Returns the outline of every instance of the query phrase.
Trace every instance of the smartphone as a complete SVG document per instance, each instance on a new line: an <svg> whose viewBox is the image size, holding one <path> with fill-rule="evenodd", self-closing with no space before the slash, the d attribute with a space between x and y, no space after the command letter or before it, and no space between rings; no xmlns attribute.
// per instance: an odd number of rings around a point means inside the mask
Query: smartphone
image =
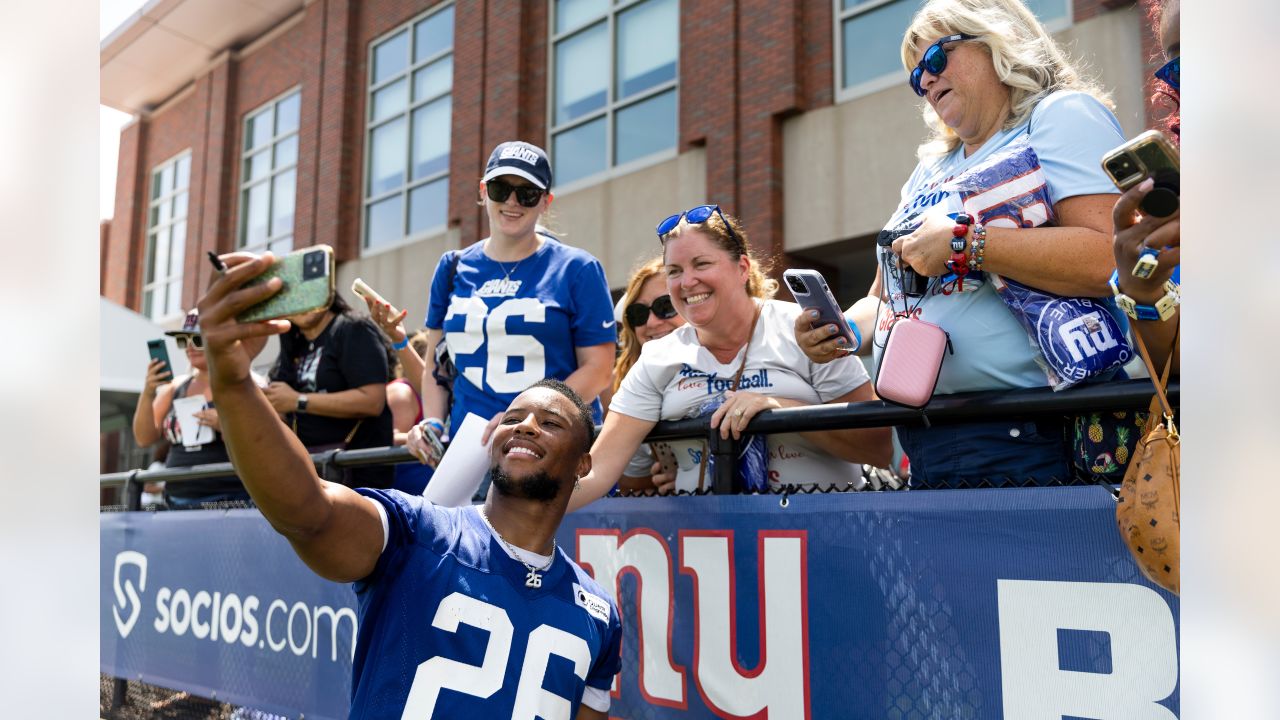
<svg viewBox="0 0 1280 720"><path fill-rule="evenodd" d="M366 298L375 302L386 302L382 297L360 278L353 279L351 288L352 292L362 298Z"/></svg>
<svg viewBox="0 0 1280 720"><path fill-rule="evenodd" d="M1102 156L1102 167L1120 190L1125 191L1150 177L1154 180L1154 187L1139 205L1143 213L1163 218L1178 210L1180 189L1179 172L1179 154L1177 149L1160 131L1148 130Z"/></svg>
<svg viewBox="0 0 1280 720"><path fill-rule="evenodd" d="M839 305L830 291L825 279L818 271L809 269L792 269L784 272L784 281L797 303L805 309L818 309L819 319L814 323L815 327L833 323L838 329L837 336L844 337L851 351L860 348L861 339L856 330L845 318Z"/></svg>
<svg viewBox="0 0 1280 720"><path fill-rule="evenodd" d="M167 350L166 341L162 338L147 340L149 355L152 360L158 360L164 363L165 370L172 378L173 368Z"/></svg>
<svg viewBox="0 0 1280 720"><path fill-rule="evenodd" d="M278 259L263 273L246 283L245 287L267 282L271 277L282 277L285 285L272 297L245 310L236 317L239 322L256 322L299 314L330 306L336 290L335 262L332 247L325 245L317 245L292 252Z"/></svg>
<svg viewBox="0 0 1280 720"><path fill-rule="evenodd" d="M663 442L652 442L650 446L662 472L675 477L678 472L678 464L673 449L670 444Z"/></svg>

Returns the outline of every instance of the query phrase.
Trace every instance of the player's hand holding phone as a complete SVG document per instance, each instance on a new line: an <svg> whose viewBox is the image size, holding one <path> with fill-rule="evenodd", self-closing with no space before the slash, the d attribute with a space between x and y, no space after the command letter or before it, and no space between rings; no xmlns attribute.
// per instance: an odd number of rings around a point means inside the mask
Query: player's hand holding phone
<svg viewBox="0 0 1280 720"><path fill-rule="evenodd" d="M239 252L218 257L219 273L198 304L205 354L208 362L211 385L225 387L245 382L251 382L251 356L242 343L245 339L281 334L290 328L288 320L276 319L243 323L236 321L237 315L278 293L285 283L280 277L273 277L265 282L244 287L249 281L265 272L276 260L270 252L261 255Z"/></svg>

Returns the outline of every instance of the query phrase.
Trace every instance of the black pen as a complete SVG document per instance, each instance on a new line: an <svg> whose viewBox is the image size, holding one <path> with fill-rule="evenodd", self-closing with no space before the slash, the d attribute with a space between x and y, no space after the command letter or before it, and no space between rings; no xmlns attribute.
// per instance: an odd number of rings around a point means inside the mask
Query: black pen
<svg viewBox="0 0 1280 720"><path fill-rule="evenodd" d="M225 274L227 267L217 254L212 250L207 251L207 255L216 272L220 275Z"/></svg>

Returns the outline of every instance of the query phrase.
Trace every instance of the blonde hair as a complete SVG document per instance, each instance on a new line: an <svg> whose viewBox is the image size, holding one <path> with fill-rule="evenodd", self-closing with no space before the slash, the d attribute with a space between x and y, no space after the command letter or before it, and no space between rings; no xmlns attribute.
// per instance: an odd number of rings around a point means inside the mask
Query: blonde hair
<svg viewBox="0 0 1280 720"><path fill-rule="evenodd" d="M734 261L745 256L749 262L748 277L745 287L747 294L756 299L771 299L776 295L779 285L777 281L766 276L772 265L770 261L756 257L750 243L737 218L724 212L723 216L729 223L728 228L732 228L732 236L718 213L714 212L703 223L689 224L686 218L682 217L678 225L662 238L665 260L665 243L672 238L680 236L684 232L689 230L700 231L712 240L716 246L728 253Z"/></svg>
<svg viewBox="0 0 1280 720"><path fill-rule="evenodd" d="M619 353L615 362L613 380L613 392L617 392L624 377L638 359L642 344L624 314L619 341ZM641 264L634 270L623 294L622 305L624 309L636 301L644 286L649 280L662 274L664 267L663 258L659 256Z"/></svg>
<svg viewBox="0 0 1280 720"><path fill-rule="evenodd" d="M901 47L901 60L908 73L918 65L917 45L931 43L943 36L960 33L976 36L971 42L982 44L989 51L997 77L1010 89L1010 115L1002 129L1012 129L1026 122L1039 102L1053 92L1064 90L1080 91L1092 96L1114 111L1114 104L1097 83L1082 75L1036 17L1021 0L930 0L913 18L904 36ZM927 101L923 108L923 116L933 135L917 148L918 159L948 154L963 142L939 117Z"/></svg>

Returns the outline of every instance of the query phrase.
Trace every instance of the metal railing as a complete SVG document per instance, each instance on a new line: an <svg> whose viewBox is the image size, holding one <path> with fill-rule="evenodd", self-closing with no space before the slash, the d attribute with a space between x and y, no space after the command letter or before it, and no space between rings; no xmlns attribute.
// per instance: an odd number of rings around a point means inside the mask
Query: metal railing
<svg viewBox="0 0 1280 720"><path fill-rule="evenodd" d="M1152 383L1145 379L1083 385L1060 393L1044 388L1003 391L986 391L936 396L924 411L895 406L882 401L819 405L764 411L752 419L743 432L762 434L909 425L941 425L1006 418L1028 418L1076 413L1148 409L1153 393ZM706 417L683 420L658 422L646 439L652 441L706 437L708 450L715 458L714 494L731 494L736 470L737 441L721 439L718 431L711 430ZM101 475L101 487L125 487L127 509L140 510L141 487L145 482L174 482L235 474L231 463L216 463L189 467L148 471L138 470ZM403 446L316 453L311 458L319 470L331 464L342 468L417 461ZM1167 389L1171 405L1178 407L1180 383L1173 379Z"/></svg>

